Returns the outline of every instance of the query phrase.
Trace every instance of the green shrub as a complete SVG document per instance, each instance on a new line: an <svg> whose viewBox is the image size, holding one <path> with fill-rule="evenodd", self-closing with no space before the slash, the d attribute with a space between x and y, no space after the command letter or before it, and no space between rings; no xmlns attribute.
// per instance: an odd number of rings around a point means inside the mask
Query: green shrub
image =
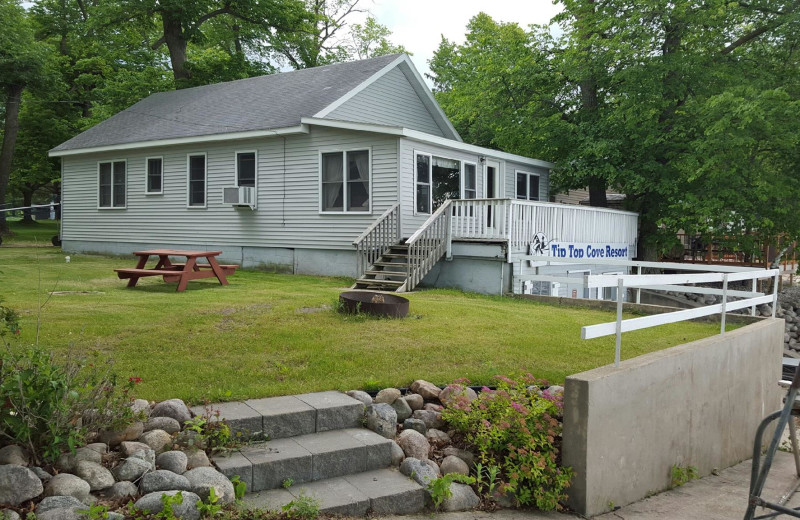
<svg viewBox="0 0 800 520"><path fill-rule="evenodd" d="M487 467L498 466L502 473L498 491L502 493L512 492L522 505L534 504L541 510L561 509L560 503L566 499L565 490L569 485L572 474L571 468L560 467L561 405L561 395L550 395L546 390L540 396L535 390L547 382L537 380L528 374L516 380L498 376L497 391L484 387L478 398L471 403L462 394L443 411L443 418L454 428L464 434L465 438L478 451L480 463ZM528 391L530 385L537 387Z"/></svg>
<svg viewBox="0 0 800 520"><path fill-rule="evenodd" d="M0 394L5 398L0 410L0 438L7 442L24 446L39 465L43 461L54 461L63 451L72 451L83 442L88 432L104 429L119 429L137 419L129 406L131 399L129 392L140 379L131 377L126 384L118 384L116 375L111 372L109 363L96 357L93 361L69 358L60 361L40 347L34 346L20 351L5 343L5 350L0 356Z"/></svg>
<svg viewBox="0 0 800 520"><path fill-rule="evenodd" d="M319 515L319 508L320 504L318 500L312 497L306 495L301 491L297 497L286 505L282 506L282 510L290 520L315 520Z"/></svg>

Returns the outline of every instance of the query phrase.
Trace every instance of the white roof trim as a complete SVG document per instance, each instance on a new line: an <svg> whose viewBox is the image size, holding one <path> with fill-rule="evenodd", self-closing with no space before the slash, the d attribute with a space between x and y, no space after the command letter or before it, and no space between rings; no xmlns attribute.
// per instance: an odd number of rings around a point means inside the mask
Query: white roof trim
<svg viewBox="0 0 800 520"><path fill-rule="evenodd" d="M372 84L400 64L405 64L415 81L413 82L408 78L408 74L404 73L415 92L422 97L421 101L429 110L433 110L433 115L440 127L444 126L443 130L449 131L458 142L462 140L460 136L441 108L408 56L403 54L343 96L312 116L314 118L324 118Z"/></svg>
<svg viewBox="0 0 800 520"><path fill-rule="evenodd" d="M142 141L85 148L49 151L48 156L53 157L60 157L85 154L166 146L246 139L291 134L309 133L308 125L302 124L296 126L265 130L260 130L207 135L148 141Z"/></svg>
<svg viewBox="0 0 800 520"><path fill-rule="evenodd" d="M404 137L426 143L447 147L496 159L504 160L537 167L550 169L554 167L554 163L549 162L478 146L405 128L382 125L318 118L301 118L303 124L345 129L349 130L379 133Z"/></svg>

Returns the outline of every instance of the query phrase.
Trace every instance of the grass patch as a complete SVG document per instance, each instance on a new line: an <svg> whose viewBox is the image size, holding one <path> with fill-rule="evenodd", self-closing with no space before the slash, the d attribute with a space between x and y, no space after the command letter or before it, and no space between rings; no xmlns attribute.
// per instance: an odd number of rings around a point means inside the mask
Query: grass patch
<svg viewBox="0 0 800 520"><path fill-rule="evenodd" d="M35 337L37 310L53 290L63 294L52 295L42 311L40 343L60 353L85 353L96 350L113 358L120 376L144 378L137 390L140 397L157 400L174 397L197 403L204 399L230 400L324 390L407 385L421 377L441 385L463 376L478 384L489 383L494 375L525 371L559 384L568 375L614 362L614 336L581 341L580 326L615 320L610 312L560 307L516 299L485 296L449 290L428 290L410 294L411 316L404 320L374 319L339 315L331 309L339 294L353 283L350 279L291 275L242 270L229 278L230 285L222 288L214 279L189 282L187 292L175 293L175 286L154 278L143 278L136 289L127 289L112 269L133 266L135 259L72 254L69 265L60 250L40 248L0 248L0 291L7 305L20 312L22 331L20 342L32 342ZM685 322L627 333L623 336L622 358L629 358L718 333L718 324Z"/></svg>
<svg viewBox="0 0 800 520"><path fill-rule="evenodd" d="M3 236L3 246L52 246L51 240L53 236L59 234L59 229L60 221L54 220L37 220L31 223L25 223L20 220L9 220L9 227L12 234Z"/></svg>

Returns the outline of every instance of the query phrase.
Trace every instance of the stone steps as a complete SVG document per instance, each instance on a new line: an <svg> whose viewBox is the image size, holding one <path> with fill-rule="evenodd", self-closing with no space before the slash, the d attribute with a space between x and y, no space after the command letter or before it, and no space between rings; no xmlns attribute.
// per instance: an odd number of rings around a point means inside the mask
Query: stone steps
<svg viewBox="0 0 800 520"><path fill-rule="evenodd" d="M350 516L364 516L369 512L380 515L393 514L412 514L421 511L425 505L426 494L422 487L396 470L390 469L381 469L303 484L294 484L286 489L275 489L248 495L243 500L244 508L252 509L280 510L283 506L303 495L317 499L321 513Z"/></svg>
<svg viewBox="0 0 800 520"><path fill-rule="evenodd" d="M221 473L230 478L236 475L247 484L248 493L244 501L247 506L277 509L298 497L301 493L319 499L322 512L360 516L370 511L386 514L402 514L418 512L423 509L426 495L424 489L412 480L389 468L392 463L392 441L361 426L364 419L364 403L339 392L320 392L213 405L212 410L219 410L219 418L225 419L232 431L241 433L245 438L261 434L268 435L268 441L248 444L236 451L212 457L212 461ZM196 414L204 411L203 406L192 409Z"/></svg>

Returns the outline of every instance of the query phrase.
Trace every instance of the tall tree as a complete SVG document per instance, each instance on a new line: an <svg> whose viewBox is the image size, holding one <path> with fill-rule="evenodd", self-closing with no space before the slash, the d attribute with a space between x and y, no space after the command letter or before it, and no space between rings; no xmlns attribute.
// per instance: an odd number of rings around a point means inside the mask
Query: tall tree
<svg viewBox="0 0 800 520"><path fill-rule="evenodd" d="M19 117L23 96L23 92L26 88L38 86L45 76L46 58L46 49L34 41L33 30L24 9L14 0L0 0L0 25L3 29L0 33L0 92L4 105L4 119L2 145L0 149L0 208L5 208L6 198L19 126ZM5 212L0 212L0 233L9 232Z"/></svg>

